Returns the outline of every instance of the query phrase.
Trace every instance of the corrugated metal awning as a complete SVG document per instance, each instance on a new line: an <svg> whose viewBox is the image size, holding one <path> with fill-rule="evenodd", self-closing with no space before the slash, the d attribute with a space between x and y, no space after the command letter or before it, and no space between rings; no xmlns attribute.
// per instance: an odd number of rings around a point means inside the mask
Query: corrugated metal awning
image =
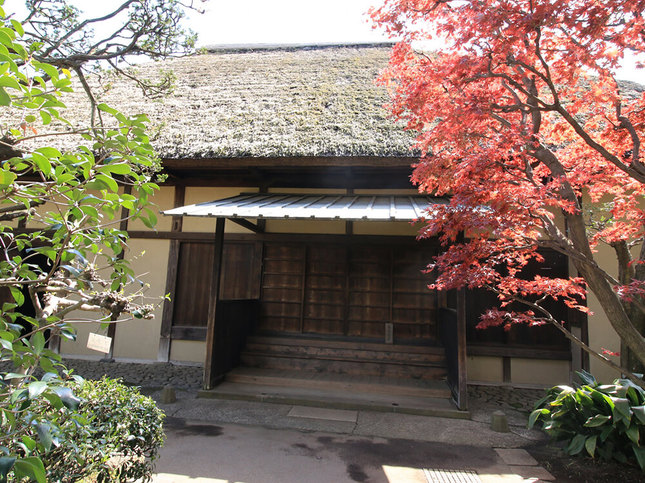
<svg viewBox="0 0 645 483"><path fill-rule="evenodd" d="M164 211L163 215L174 216L193 216L227 218L306 219L326 220L411 221L423 218L428 209L437 204L444 204L449 201L445 198L437 198L429 196L380 195L327 195L305 194L273 194L248 193L224 199L191 205Z"/></svg>

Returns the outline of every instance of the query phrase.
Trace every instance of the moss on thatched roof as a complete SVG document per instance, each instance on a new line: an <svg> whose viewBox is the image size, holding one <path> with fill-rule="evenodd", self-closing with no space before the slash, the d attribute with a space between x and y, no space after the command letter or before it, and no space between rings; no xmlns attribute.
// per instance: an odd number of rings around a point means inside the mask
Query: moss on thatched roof
<svg viewBox="0 0 645 483"><path fill-rule="evenodd" d="M205 54L136 66L137 76L157 79L163 71L172 71L176 78L174 92L160 100L145 99L132 82L121 77L113 80L110 89L101 95L101 100L127 114L145 112L159 131L153 143L162 157L175 159L188 158L287 157L316 156L411 156L412 135L388 118L383 105L387 100L385 89L375 85L375 79L388 62L390 44L363 45L279 46L229 46L213 48ZM72 119L87 117L88 110L80 94L76 93L73 102L68 102Z"/></svg>

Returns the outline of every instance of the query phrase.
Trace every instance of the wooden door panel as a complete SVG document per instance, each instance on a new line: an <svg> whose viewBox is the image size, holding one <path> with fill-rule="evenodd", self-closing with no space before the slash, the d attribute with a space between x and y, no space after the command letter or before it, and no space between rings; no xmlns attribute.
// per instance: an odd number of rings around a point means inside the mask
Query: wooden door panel
<svg viewBox="0 0 645 483"><path fill-rule="evenodd" d="M262 291L263 309L261 326L267 330L326 335L342 335L382 340L385 335L385 323L394 323L394 339L431 339L435 337L437 297L427 286L430 280L422 271L431 259L432 252L416 247L395 247L380 245L324 245L304 242L281 246L272 243L265 246Z"/></svg>

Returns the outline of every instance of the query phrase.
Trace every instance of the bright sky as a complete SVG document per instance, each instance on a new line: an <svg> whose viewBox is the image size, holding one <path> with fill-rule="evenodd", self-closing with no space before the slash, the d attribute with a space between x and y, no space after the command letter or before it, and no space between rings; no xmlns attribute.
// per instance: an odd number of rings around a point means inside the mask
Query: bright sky
<svg viewBox="0 0 645 483"><path fill-rule="evenodd" d="M193 0L198 7L207 11L204 15L191 13L186 25L199 34L199 45L251 43L302 43L388 41L387 37L371 29L366 13L370 6L380 4L381 0L214 0L204 2L200 0ZM110 12L124 0L71 0L75 6L93 16L98 16ZM6 0L4 9L8 12L24 10L24 0Z"/></svg>

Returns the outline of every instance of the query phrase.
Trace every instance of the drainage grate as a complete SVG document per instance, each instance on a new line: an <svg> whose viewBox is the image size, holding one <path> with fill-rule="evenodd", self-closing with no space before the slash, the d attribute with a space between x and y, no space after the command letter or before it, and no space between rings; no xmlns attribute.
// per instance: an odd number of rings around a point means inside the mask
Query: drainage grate
<svg viewBox="0 0 645 483"><path fill-rule="evenodd" d="M472 470L452 470L430 469L424 469L425 475L429 483L482 483L476 472Z"/></svg>

